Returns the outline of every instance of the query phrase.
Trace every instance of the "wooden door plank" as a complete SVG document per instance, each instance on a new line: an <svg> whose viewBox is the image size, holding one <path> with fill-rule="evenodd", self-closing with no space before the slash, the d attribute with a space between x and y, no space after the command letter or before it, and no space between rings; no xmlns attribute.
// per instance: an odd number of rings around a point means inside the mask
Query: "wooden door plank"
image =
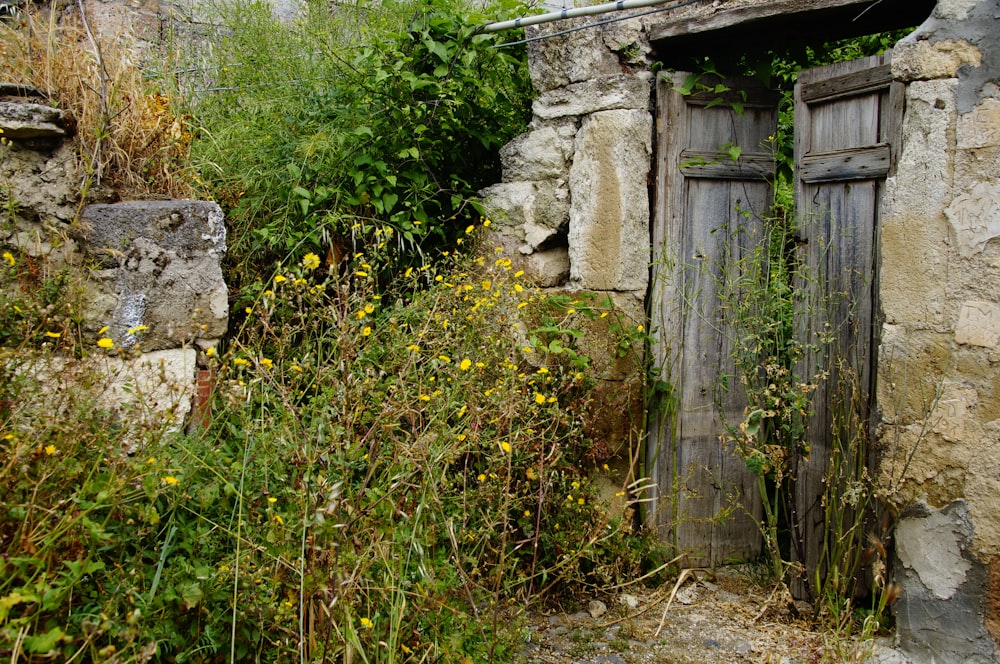
<svg viewBox="0 0 1000 664"><path fill-rule="evenodd" d="M760 510L756 484L743 462L719 441L726 422L735 424L743 418L744 401L738 390L720 392L718 375L735 373L727 334L719 325L719 286L725 269L746 249L748 224L746 209L760 214L769 204L773 158L767 166L753 148L776 129L776 110L751 109L740 115L727 108L708 108L705 103L693 103L677 91L688 76L682 72L662 76L658 84L658 142L663 170L658 175L659 200L654 231L654 255L659 272L654 278L652 314L657 327L654 355L660 378L673 384L675 391L666 413L654 409L647 451L659 489L655 520L662 533L688 554L691 564L715 564L732 558L747 558L760 551L759 531L741 507L735 521L719 521L718 515L737 494L746 501L746 511L752 516ZM718 157L721 145L750 140L754 145L743 146L746 157L731 167L708 165L699 172L690 162L697 156L706 161ZM745 126L765 122L763 127Z"/></svg>
<svg viewBox="0 0 1000 664"><path fill-rule="evenodd" d="M824 479L834 445L832 402L840 380L839 367L846 366L857 372L863 394L858 396L865 405L871 395L877 319L874 285L876 265L875 253L880 183L892 168L901 96L886 77L889 54L801 72L795 92L795 119L796 208L800 217L803 260L811 275L804 283L803 312L809 315L808 323L797 332L804 344L816 343L822 336L831 340L818 351L808 352L798 370L803 380L812 380L822 369L828 374L813 394L808 436L810 454L797 465L795 490L796 542L792 551L808 572L805 579L793 579L792 592L801 597L813 591L809 581L822 563Z"/></svg>
<svg viewBox="0 0 1000 664"><path fill-rule="evenodd" d="M863 180L885 177L889 172L891 157L889 143L822 153L811 153L803 157L798 166L797 176L807 183L816 183L828 181Z"/></svg>

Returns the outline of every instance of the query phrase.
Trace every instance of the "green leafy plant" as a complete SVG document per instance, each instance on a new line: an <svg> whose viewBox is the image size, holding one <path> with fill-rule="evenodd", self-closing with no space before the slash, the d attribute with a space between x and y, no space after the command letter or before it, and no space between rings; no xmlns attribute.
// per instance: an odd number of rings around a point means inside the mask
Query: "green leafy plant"
<svg viewBox="0 0 1000 664"><path fill-rule="evenodd" d="M205 190L230 210L233 261L274 260L293 250L336 253L351 242L355 223L390 225L402 260L451 242L478 214L474 192L499 178L499 147L525 128L530 115L528 78L519 51L493 48L497 38L476 31L486 17L461 3L388 4L363 16L310 5L302 22L282 27L265 7L247 2L223 6L223 19L232 31L213 55L217 60L207 92L191 92L190 109L206 139L193 144L193 158ZM379 17L391 27L370 33L354 30L349 21L376 22Z"/></svg>

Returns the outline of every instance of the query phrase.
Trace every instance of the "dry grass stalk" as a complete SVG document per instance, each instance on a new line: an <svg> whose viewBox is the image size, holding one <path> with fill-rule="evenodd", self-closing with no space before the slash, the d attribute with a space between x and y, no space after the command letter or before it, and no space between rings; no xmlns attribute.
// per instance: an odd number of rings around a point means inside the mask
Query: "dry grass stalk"
<svg viewBox="0 0 1000 664"><path fill-rule="evenodd" d="M168 96L151 88L137 65L134 41L128 34L111 40L89 32L82 17L82 6L76 6L61 14L54 9L24 13L18 20L0 25L0 80L37 86L47 92L52 103L73 113L78 128L75 139L86 177L80 188L85 193L91 185L105 184L113 187L122 199L150 195L191 196L191 189L183 175L191 137L185 126L185 118L173 114Z"/></svg>

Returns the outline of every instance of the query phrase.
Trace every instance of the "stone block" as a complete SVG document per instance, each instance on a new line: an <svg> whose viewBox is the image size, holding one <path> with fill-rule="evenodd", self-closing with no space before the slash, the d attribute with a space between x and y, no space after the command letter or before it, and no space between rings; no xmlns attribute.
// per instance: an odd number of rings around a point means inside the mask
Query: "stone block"
<svg viewBox="0 0 1000 664"><path fill-rule="evenodd" d="M0 129L5 138L16 140L37 139L60 139L72 135L75 125L75 120L70 112L42 104L20 101L0 101Z"/></svg>
<svg viewBox="0 0 1000 664"><path fill-rule="evenodd" d="M619 59L603 43L600 29L584 29L531 42L528 48L528 66L534 89L542 93L568 84L592 79L620 72ZM576 26L588 25L594 18L579 18L550 24L528 27L525 32L529 37L552 33Z"/></svg>
<svg viewBox="0 0 1000 664"><path fill-rule="evenodd" d="M568 282L570 269L568 250L565 244L541 250L533 250L516 238L506 234L493 232L489 234L488 245L503 247L504 255L512 260L512 269L523 270L526 278L535 285L545 288L563 286Z"/></svg>
<svg viewBox="0 0 1000 664"><path fill-rule="evenodd" d="M968 301L962 304L955 332L955 341L960 344L978 346L993 349L1000 347L1000 306L996 302Z"/></svg>
<svg viewBox="0 0 1000 664"><path fill-rule="evenodd" d="M1000 184L980 182L967 191L957 196L946 209L945 213L952 227L959 254L967 259L983 251L987 243L1000 236Z"/></svg>
<svg viewBox="0 0 1000 664"><path fill-rule="evenodd" d="M531 253L547 246L565 235L570 215L569 189L563 179L529 182L506 182L491 186L479 192L490 216L496 223L497 230L516 238L526 247L521 253Z"/></svg>
<svg viewBox="0 0 1000 664"><path fill-rule="evenodd" d="M647 184L651 155L652 118L648 112L633 110L615 110L595 113L584 121L578 134L574 162L570 172L570 189L572 193L568 239L571 265L571 280L580 287L593 290L644 291L648 281L649 255L649 200Z"/></svg>
<svg viewBox="0 0 1000 664"><path fill-rule="evenodd" d="M966 41L946 39L940 41L918 40L911 41L905 40L896 45L894 50L891 64L893 76L896 80L907 81L953 78L957 76L960 68L967 65L978 67L982 62L982 55L978 48Z"/></svg>
<svg viewBox="0 0 1000 664"><path fill-rule="evenodd" d="M225 332L228 321L228 291L222 276L220 261L226 249L222 211L216 203L202 201L170 200L166 201L140 201L107 205L87 205L82 214L81 249L100 267L90 272L87 320L93 328L108 326L107 332L119 347L130 348L141 342L141 348L145 351L179 347L200 338L218 338Z"/></svg>
<svg viewBox="0 0 1000 664"><path fill-rule="evenodd" d="M83 405L92 401L93 407L101 409L117 417L126 431L126 442L134 443L141 439L143 427L164 425L173 432L181 430L190 411L197 367L197 353L193 347L149 352L136 357L104 356L95 353L82 360L59 356L42 357L20 367L18 372L42 384L51 398L50 414L61 415L68 404ZM132 441L127 433L136 430L137 437ZM73 400L61 396L71 392Z"/></svg>
<svg viewBox="0 0 1000 664"><path fill-rule="evenodd" d="M902 589L895 611L898 637L901 649L916 664L950 661L972 664L993 664L996 660L994 645L983 624L986 607L987 569L969 551L974 530L966 503L958 500L939 510L933 509L922 503L915 504L902 512L896 526L896 581Z"/></svg>
<svg viewBox="0 0 1000 664"><path fill-rule="evenodd" d="M1000 146L1000 99L990 98L984 100L969 112L958 117L957 128L957 148L962 149L974 149Z"/></svg>
<svg viewBox="0 0 1000 664"><path fill-rule="evenodd" d="M536 117L544 119L551 119L580 116L607 110L620 109L634 109L649 111L651 96L651 76L647 71L634 75L619 74L600 77L545 92L539 95L533 103L533 112Z"/></svg>
<svg viewBox="0 0 1000 664"><path fill-rule="evenodd" d="M32 237L41 237L50 243L53 239L39 226L52 222L72 222L76 213L79 183L78 159L70 141L60 141L56 144L42 149L30 149L16 142L7 146L0 161L0 180L5 186L5 192L16 205L17 217L25 222L17 225ZM56 234L64 234L66 228L61 228Z"/></svg>
<svg viewBox="0 0 1000 664"><path fill-rule="evenodd" d="M505 182L546 180L566 177L568 173L568 166L573 154L573 137L562 135L555 127L546 126L522 134L503 147L500 152L503 169L503 178Z"/></svg>

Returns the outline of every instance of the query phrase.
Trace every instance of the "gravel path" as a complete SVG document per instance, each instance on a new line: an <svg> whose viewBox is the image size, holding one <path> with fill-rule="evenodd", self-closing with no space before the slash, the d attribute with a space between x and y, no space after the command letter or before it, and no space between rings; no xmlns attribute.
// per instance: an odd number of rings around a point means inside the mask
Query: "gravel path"
<svg viewBox="0 0 1000 664"><path fill-rule="evenodd" d="M711 574L704 572L688 574L672 599L673 585L658 589L626 589L613 595L583 601L578 611L569 613L534 611L529 614L529 639L525 652L525 661L552 664L724 664L748 662L764 664L802 664L848 662L872 664L909 664L909 660L889 647L891 636L859 644L853 640L815 631L810 624L811 608L804 604L791 602L790 596L756 586L747 577L730 570Z"/></svg>

